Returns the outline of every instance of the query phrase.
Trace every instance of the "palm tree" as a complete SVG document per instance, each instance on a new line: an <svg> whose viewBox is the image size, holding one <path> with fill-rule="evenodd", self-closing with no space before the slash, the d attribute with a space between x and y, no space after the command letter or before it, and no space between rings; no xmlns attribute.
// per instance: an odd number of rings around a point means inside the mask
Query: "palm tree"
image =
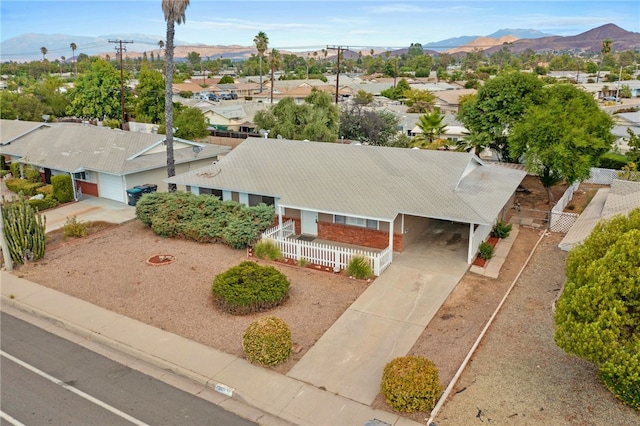
<svg viewBox="0 0 640 426"><path fill-rule="evenodd" d="M272 49L269 59L269 63L271 71L270 103L273 104L274 80L274 76L275 70L279 68L282 62L282 58L280 53L277 49Z"/></svg>
<svg viewBox="0 0 640 426"><path fill-rule="evenodd" d="M415 136L411 144L412 147L437 149L441 145L436 143L436 138L445 132L447 125L443 123L444 116L440 114L439 109L435 109L430 113L424 114L420 116L417 125L421 130L423 132Z"/></svg>
<svg viewBox="0 0 640 426"><path fill-rule="evenodd" d="M175 27L175 23L180 24L186 21L185 12L191 0L162 0L162 7L167 25L166 47L165 52L166 59L165 74L165 117L166 137L165 137L167 157L167 169L168 177L175 177L175 162L173 148L173 115L172 92L173 72L174 66L173 62ZM169 183L168 188L169 193L177 191L177 185Z"/></svg>
<svg viewBox="0 0 640 426"><path fill-rule="evenodd" d="M163 40L159 40L158 42L159 50L158 57L160 61L162 50L163 47L164 49L165 44Z"/></svg>
<svg viewBox="0 0 640 426"><path fill-rule="evenodd" d="M77 49L77 45L73 42L69 44L72 51L72 59L74 60L75 66L75 74L77 77L77 59L75 56L75 50Z"/></svg>
<svg viewBox="0 0 640 426"><path fill-rule="evenodd" d="M601 68L605 55L609 54L611 52L612 48L612 41L608 38L602 41L601 58L598 68L597 76L596 79L596 83L600 82L599 81Z"/></svg>
<svg viewBox="0 0 640 426"><path fill-rule="evenodd" d="M45 47L41 47L40 50L43 55L43 61L47 60L46 59L46 57L45 57L48 52L48 49Z"/></svg>
<svg viewBox="0 0 640 426"><path fill-rule="evenodd" d="M260 94L263 90L262 77L262 59L266 50L267 50L269 40L267 35L261 30L255 37L253 41L258 51L260 72Z"/></svg>

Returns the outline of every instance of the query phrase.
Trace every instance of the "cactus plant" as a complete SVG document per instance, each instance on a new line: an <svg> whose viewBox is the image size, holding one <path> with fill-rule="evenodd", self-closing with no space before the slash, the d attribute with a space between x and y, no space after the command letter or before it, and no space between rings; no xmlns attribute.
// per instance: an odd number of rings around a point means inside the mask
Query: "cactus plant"
<svg viewBox="0 0 640 426"><path fill-rule="evenodd" d="M45 228L46 220L40 213L31 206L25 197L21 197L8 202L3 197L2 210L3 222L6 241L13 261L18 264L24 264L26 261L37 260L44 257L46 244Z"/></svg>

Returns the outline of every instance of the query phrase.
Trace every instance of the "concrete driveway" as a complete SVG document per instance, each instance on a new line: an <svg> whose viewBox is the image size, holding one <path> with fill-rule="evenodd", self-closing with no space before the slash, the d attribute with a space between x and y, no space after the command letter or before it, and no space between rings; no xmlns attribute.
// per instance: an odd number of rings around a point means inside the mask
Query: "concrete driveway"
<svg viewBox="0 0 640 426"><path fill-rule="evenodd" d="M85 195L81 201L69 203L55 208L43 211L42 213L46 218L46 232L58 229L64 226L68 218L75 216L78 221L88 222L89 221L104 221L114 223L122 223L135 218L135 208L124 203L102 198L94 197Z"/></svg>
<svg viewBox="0 0 640 426"><path fill-rule="evenodd" d="M421 240L401 253L395 253L393 262L385 272L372 283L369 287L316 343L290 371L289 376L370 406L378 394L384 365L393 359L407 354L435 314L468 269L466 260L467 239L457 237L459 228L445 221L424 236ZM466 231L469 225L463 225Z"/></svg>

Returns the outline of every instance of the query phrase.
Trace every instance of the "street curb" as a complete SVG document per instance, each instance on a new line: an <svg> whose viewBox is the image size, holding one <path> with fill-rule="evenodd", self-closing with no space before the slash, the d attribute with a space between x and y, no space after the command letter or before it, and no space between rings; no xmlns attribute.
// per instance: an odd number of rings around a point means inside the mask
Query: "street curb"
<svg viewBox="0 0 640 426"><path fill-rule="evenodd" d="M214 379L199 374L163 359L139 350L121 342L104 336L97 332L89 330L83 327L50 314L23 303L15 299L2 295L1 300L2 307L7 306L67 331L88 341L96 343L146 363L161 370L191 381L211 391L215 391ZM220 400L213 403L241 417L265 426L281 426L292 425L294 424L250 404L236 392L232 397L218 393Z"/></svg>

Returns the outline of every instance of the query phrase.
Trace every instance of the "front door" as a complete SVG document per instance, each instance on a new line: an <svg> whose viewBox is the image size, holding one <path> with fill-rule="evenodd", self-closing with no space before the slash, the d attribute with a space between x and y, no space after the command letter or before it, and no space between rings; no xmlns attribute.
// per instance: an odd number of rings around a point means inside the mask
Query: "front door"
<svg viewBox="0 0 640 426"><path fill-rule="evenodd" d="M301 233L305 235L318 236L318 228L317 224L318 218L318 213L313 211L307 211L301 210Z"/></svg>

